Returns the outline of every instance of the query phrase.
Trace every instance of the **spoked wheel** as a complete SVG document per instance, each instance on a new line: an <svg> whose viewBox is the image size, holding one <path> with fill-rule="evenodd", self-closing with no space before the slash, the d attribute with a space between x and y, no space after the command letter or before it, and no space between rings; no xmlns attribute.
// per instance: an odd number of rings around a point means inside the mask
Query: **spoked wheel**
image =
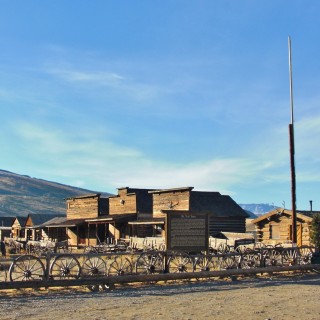
<svg viewBox="0 0 320 320"><path fill-rule="evenodd" d="M313 252L312 248L308 246L302 246L298 249L299 251L299 263L302 264L311 264L311 260Z"/></svg>
<svg viewBox="0 0 320 320"><path fill-rule="evenodd" d="M217 249L217 253L223 254L231 252L230 251L230 246L225 243L220 243Z"/></svg>
<svg viewBox="0 0 320 320"><path fill-rule="evenodd" d="M50 277L53 279L78 279L80 276L80 271L81 269L79 261L72 255L68 255L66 254L64 255L59 255L55 257L51 264L49 274L50 272Z"/></svg>
<svg viewBox="0 0 320 320"><path fill-rule="evenodd" d="M81 269L81 276L84 277L95 277L104 276L106 273L106 263L101 257L95 256L92 257L87 257L83 263Z"/></svg>
<svg viewBox="0 0 320 320"><path fill-rule="evenodd" d="M229 255L222 256L219 260L219 264L220 270L222 270L237 269L239 266L239 256L233 255L227 254Z"/></svg>
<svg viewBox="0 0 320 320"><path fill-rule="evenodd" d="M137 274L158 274L163 272L164 268L164 259L162 254L158 253L142 253L137 260L135 267L136 270L135 270Z"/></svg>
<svg viewBox="0 0 320 320"><path fill-rule="evenodd" d="M213 256L209 255L199 255L201 256L196 256L194 259L194 271L198 271L201 272L217 270L217 261Z"/></svg>
<svg viewBox="0 0 320 320"><path fill-rule="evenodd" d="M23 255L25 256L20 256L14 260L9 269L9 273L10 281L30 281L43 280L45 276L45 269L42 261L38 258L32 255Z"/></svg>
<svg viewBox="0 0 320 320"><path fill-rule="evenodd" d="M168 262L168 269L170 273L171 273L192 272L194 269L194 265L192 259L188 254L184 253L177 253L169 257Z"/></svg>
<svg viewBox="0 0 320 320"><path fill-rule="evenodd" d="M273 249L269 249L265 256L265 266L281 266L283 263L283 257L280 251L281 250Z"/></svg>
<svg viewBox="0 0 320 320"><path fill-rule="evenodd" d="M252 269L260 266L260 254L246 250L246 252L241 256L240 267L242 269Z"/></svg>
<svg viewBox="0 0 320 320"><path fill-rule="evenodd" d="M290 266L292 265L296 265L298 262L298 253L296 248L288 248L283 251L283 262L288 265Z"/></svg>
<svg viewBox="0 0 320 320"><path fill-rule="evenodd" d="M110 263L110 265L108 269L108 275L111 276L120 276L125 275L132 274L133 269L131 261L126 257L122 255L117 255L114 260Z"/></svg>

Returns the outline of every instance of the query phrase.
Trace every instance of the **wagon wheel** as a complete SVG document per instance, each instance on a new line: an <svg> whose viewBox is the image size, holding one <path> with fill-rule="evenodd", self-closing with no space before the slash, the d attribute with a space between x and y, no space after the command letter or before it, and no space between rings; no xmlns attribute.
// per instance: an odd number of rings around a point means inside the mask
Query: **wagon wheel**
<svg viewBox="0 0 320 320"><path fill-rule="evenodd" d="M240 264L240 268L243 269L252 269L260 266L260 254L256 254L255 252L249 250L245 250L247 251L241 256Z"/></svg>
<svg viewBox="0 0 320 320"><path fill-rule="evenodd" d="M196 256L194 260L194 271L198 271L200 272L217 270L217 261L213 256L209 255L198 255L200 256Z"/></svg>
<svg viewBox="0 0 320 320"><path fill-rule="evenodd" d="M41 260L35 256L29 255L23 255L25 256L20 256L13 261L9 269L9 273L10 281L28 281L43 280L45 275L45 269L43 264Z"/></svg>
<svg viewBox="0 0 320 320"><path fill-rule="evenodd" d="M184 253L177 253L169 257L168 262L168 269L170 273L192 272L194 269L194 265L192 259L188 254Z"/></svg>
<svg viewBox="0 0 320 320"><path fill-rule="evenodd" d="M221 257L220 256L219 263L220 270L237 269L239 265L239 256L232 255L228 254L230 255L226 255Z"/></svg>
<svg viewBox="0 0 320 320"><path fill-rule="evenodd" d="M313 252L312 248L309 246L302 246L298 248L299 256L299 263L302 264L311 264L311 260Z"/></svg>
<svg viewBox="0 0 320 320"><path fill-rule="evenodd" d="M86 258L81 267L81 273L82 277L97 277L102 276L106 274L106 264L104 260L100 257L95 256L91 257L90 256Z"/></svg>
<svg viewBox="0 0 320 320"><path fill-rule="evenodd" d="M163 272L164 268L164 259L162 254L158 253L142 253L138 258L135 266L135 270L137 274L158 274Z"/></svg>
<svg viewBox="0 0 320 320"><path fill-rule="evenodd" d="M267 250L269 251L265 254L264 263L265 261L265 266L278 266L282 265L283 259L282 260L282 255L280 251L275 249L270 249L272 250Z"/></svg>
<svg viewBox="0 0 320 320"><path fill-rule="evenodd" d="M126 257L122 255L117 255L119 256L115 256L113 263L112 261L108 269L108 276L119 276L128 274L132 274L132 272L133 268L130 260Z"/></svg>
<svg viewBox="0 0 320 320"><path fill-rule="evenodd" d="M230 252L230 248L229 245L228 245L225 243L220 243L217 249L217 252L221 254L227 253Z"/></svg>
<svg viewBox="0 0 320 320"><path fill-rule="evenodd" d="M51 264L49 271L50 277L53 279L77 279L80 277L80 273L81 269L79 261L72 255L64 254L55 257Z"/></svg>
<svg viewBox="0 0 320 320"><path fill-rule="evenodd" d="M284 262L290 266L292 265L296 265L298 262L298 254L297 249L293 248L288 248L283 251L283 258Z"/></svg>

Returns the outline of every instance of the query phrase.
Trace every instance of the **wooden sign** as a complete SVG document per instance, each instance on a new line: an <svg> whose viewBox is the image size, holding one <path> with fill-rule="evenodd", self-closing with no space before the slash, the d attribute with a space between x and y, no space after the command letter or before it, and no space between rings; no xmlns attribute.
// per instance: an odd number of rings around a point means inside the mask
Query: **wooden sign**
<svg viewBox="0 0 320 320"><path fill-rule="evenodd" d="M191 213L187 211L166 211L167 215L166 222L166 245L168 250L180 251L189 252L194 252L207 251L209 243L208 236L208 214Z"/></svg>

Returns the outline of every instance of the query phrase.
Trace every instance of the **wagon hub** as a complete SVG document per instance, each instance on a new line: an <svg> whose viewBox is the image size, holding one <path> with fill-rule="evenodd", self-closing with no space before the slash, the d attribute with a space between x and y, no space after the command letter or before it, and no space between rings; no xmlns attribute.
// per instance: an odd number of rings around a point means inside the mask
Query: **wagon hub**
<svg viewBox="0 0 320 320"><path fill-rule="evenodd" d="M91 275L97 275L99 273L99 269L96 267L92 267L90 271Z"/></svg>
<svg viewBox="0 0 320 320"><path fill-rule="evenodd" d="M25 278L29 279L32 275L32 274L31 270L24 270L23 274L24 278Z"/></svg>
<svg viewBox="0 0 320 320"><path fill-rule="evenodd" d="M64 267L62 268L61 269L61 274L62 276L66 276L70 274L70 270L71 271L69 267Z"/></svg>
<svg viewBox="0 0 320 320"><path fill-rule="evenodd" d="M156 269L154 265L150 265L146 267L148 268L147 269L149 273L154 273Z"/></svg>
<svg viewBox="0 0 320 320"><path fill-rule="evenodd" d="M181 263L178 267L178 271L181 272L185 272L186 270L186 266L182 264Z"/></svg>

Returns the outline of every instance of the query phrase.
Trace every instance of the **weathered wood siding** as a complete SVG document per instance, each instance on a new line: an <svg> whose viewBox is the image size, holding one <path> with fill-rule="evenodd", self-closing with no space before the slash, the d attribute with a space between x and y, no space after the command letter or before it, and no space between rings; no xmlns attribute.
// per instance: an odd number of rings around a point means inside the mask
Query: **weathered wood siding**
<svg viewBox="0 0 320 320"><path fill-rule="evenodd" d="M109 198L109 214L112 215L117 214L121 214L136 213L137 211L137 203L136 194L131 194L129 195L122 193L118 195L120 196Z"/></svg>
<svg viewBox="0 0 320 320"><path fill-rule="evenodd" d="M241 217L216 217L212 215L209 215L209 234L210 236L214 236L217 232L226 232L245 233L246 231L246 223L245 218Z"/></svg>
<svg viewBox="0 0 320 320"><path fill-rule="evenodd" d="M154 193L153 196L153 217L156 218L162 218L166 217L166 214L162 213L161 210L190 210L190 192L191 191L188 190L184 191L177 191L158 193Z"/></svg>
<svg viewBox="0 0 320 320"><path fill-rule="evenodd" d="M94 218L98 217L99 213L99 196L93 196L91 197L79 198L67 199L67 219L77 219Z"/></svg>
<svg viewBox="0 0 320 320"><path fill-rule="evenodd" d="M258 241L268 244L273 244L290 242L292 239L292 220L291 216L285 215L279 216L271 216L269 222L267 219L260 221L257 225L257 235ZM301 219L297 219L297 246L306 245L310 245L310 223ZM272 238L272 230L273 226L277 226L279 229L279 238Z"/></svg>

